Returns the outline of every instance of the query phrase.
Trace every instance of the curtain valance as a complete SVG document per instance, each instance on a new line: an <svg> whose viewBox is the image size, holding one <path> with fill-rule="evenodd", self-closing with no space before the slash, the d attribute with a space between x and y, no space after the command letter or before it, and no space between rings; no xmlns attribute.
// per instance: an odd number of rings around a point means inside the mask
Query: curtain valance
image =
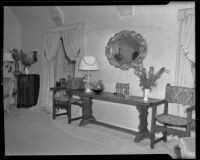
<svg viewBox="0 0 200 160"><path fill-rule="evenodd" d="M81 44L83 33L83 25L78 25L68 30L64 30L56 32L49 32L51 31L45 32L43 46L44 46L45 56L49 61L54 59L57 53L56 50L57 52L58 45L61 39L62 45L63 43L64 52L68 58L72 61L76 61L81 49Z"/></svg>
<svg viewBox="0 0 200 160"><path fill-rule="evenodd" d="M178 20L184 20L187 16L192 15L196 14L195 13L195 9L193 8L189 8L187 9L183 9L179 10L178 15Z"/></svg>
<svg viewBox="0 0 200 160"><path fill-rule="evenodd" d="M63 32L61 32L61 36L63 41L63 45L64 47L65 53L71 61L75 61L80 51L80 44L81 36L81 32L80 28L76 27L77 28L74 28L70 30Z"/></svg>

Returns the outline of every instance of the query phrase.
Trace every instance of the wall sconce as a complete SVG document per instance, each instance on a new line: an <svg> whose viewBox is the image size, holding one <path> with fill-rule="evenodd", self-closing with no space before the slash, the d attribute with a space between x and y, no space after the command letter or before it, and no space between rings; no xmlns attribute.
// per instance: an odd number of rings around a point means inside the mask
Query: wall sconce
<svg viewBox="0 0 200 160"><path fill-rule="evenodd" d="M87 80L86 85L85 92L92 92L90 88L90 71L93 71L98 70L98 66L97 59L95 57L91 56L84 56L81 60L79 64L79 70L86 71L87 71Z"/></svg>
<svg viewBox="0 0 200 160"><path fill-rule="evenodd" d="M134 11L135 7L131 5L119 5L121 6L117 6L118 11L119 9L120 16L124 17L127 16L133 16L134 15Z"/></svg>
<svg viewBox="0 0 200 160"><path fill-rule="evenodd" d="M4 53L3 54L3 61L12 62L14 62L14 58L13 60L12 55L10 52L6 52Z"/></svg>
<svg viewBox="0 0 200 160"><path fill-rule="evenodd" d="M14 71L14 65L13 67L14 63L14 59L12 58L12 54L9 52L4 52L3 55L3 65L5 68L4 69L8 70L6 71L4 70L3 72L11 73L9 72Z"/></svg>

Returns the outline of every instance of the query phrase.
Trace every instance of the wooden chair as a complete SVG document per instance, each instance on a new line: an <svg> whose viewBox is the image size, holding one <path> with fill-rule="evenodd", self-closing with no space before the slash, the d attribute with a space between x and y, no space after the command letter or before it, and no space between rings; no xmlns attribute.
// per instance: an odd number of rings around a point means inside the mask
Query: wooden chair
<svg viewBox="0 0 200 160"><path fill-rule="evenodd" d="M56 87L52 88L53 90L53 118L54 120L57 116L66 115L68 116L68 123L70 124L72 121L77 120L82 118L82 116L73 118L71 118L71 109L72 105L76 105L82 107L82 100L79 98L70 98L70 95L66 92L66 88L64 87ZM59 109L64 109L67 111L63 113L57 113L58 108Z"/></svg>
<svg viewBox="0 0 200 160"><path fill-rule="evenodd" d="M164 107L164 111L163 113L158 115L157 112L157 107L159 106L152 106L152 120L151 124L150 147L154 149L154 145L162 140L165 142L167 141L167 135L172 134L176 135L180 137L190 137L192 127L196 126L195 125L195 121L192 117L192 111L195 110L195 90L194 88L190 88L174 86L170 86L170 84L167 84L166 87L165 98ZM186 108L187 117L182 117L169 114L168 113L168 104L171 103L186 105L190 107ZM155 139L155 133L157 132L162 132L163 134L162 138ZM184 130L183 130L171 128L168 126L178 127L182 127L186 129ZM160 123L161 125L156 124L156 123Z"/></svg>
<svg viewBox="0 0 200 160"><path fill-rule="evenodd" d="M53 118L54 120L57 116L66 115L67 113L68 119L68 120L69 125L72 121L77 120L82 118L82 116L73 118L71 118L71 109L73 105L78 105L76 106L82 107L83 105L81 97L77 98L75 98L71 95L68 93L67 93L66 89L84 89L85 84L84 86L83 78L78 77L74 77L68 76L68 78L64 87L54 87L50 89L53 90ZM63 113L56 113L56 112L59 108L67 110Z"/></svg>

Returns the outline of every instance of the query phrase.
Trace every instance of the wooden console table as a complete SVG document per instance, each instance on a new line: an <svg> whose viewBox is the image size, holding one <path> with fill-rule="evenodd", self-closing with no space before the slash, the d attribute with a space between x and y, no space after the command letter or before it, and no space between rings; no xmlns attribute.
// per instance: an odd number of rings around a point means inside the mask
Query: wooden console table
<svg viewBox="0 0 200 160"><path fill-rule="evenodd" d="M145 103L143 100L143 97L133 96L128 96L126 99L125 97L120 95L116 95L112 93L106 92L102 92L102 93L98 95L92 92L93 93L87 93L82 90L71 90L67 92L72 96L72 95L76 95L82 97L83 101L83 118L80 123L80 126L87 125L85 124L91 123L100 125L126 132L136 135L135 140L135 142L139 142L143 139L146 138L150 138L150 133L147 127L148 123L147 124L148 109L149 107L161 104L164 100L154 99L150 98L148 102ZM100 100L103 101L107 101L115 103L119 103L124 104L136 106L137 109L139 113L139 127L138 125L139 132L136 132L131 130L108 124L97 121L93 115L92 114L92 99Z"/></svg>
<svg viewBox="0 0 200 160"><path fill-rule="evenodd" d="M83 100L83 111L82 109L83 118L80 123L79 125L81 126L85 125L89 123L95 124L103 126L122 131L136 135L134 142L139 142L145 138L150 138L150 133L147 127L148 123L147 124L148 108L163 103L164 99L162 100L150 98L148 102L143 102L143 97L133 96L129 96L126 98L122 95L116 95L112 93L106 92L102 92L102 93L98 95L94 93L93 92L89 93L84 92L84 90L67 90L66 88L66 90L71 98L73 95L80 96ZM98 121L96 119L92 114L92 99L117 103L125 104L129 105L136 106L137 109L139 113L139 124L138 128L139 130L138 132L109 124ZM56 88L51 88L51 90L55 89Z"/></svg>

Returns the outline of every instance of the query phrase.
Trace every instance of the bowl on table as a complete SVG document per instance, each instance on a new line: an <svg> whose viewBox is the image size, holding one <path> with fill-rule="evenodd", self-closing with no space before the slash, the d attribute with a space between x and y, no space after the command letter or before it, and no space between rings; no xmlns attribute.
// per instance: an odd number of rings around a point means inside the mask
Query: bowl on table
<svg viewBox="0 0 200 160"><path fill-rule="evenodd" d="M99 94L104 90L102 89L92 89L92 90L95 94Z"/></svg>

